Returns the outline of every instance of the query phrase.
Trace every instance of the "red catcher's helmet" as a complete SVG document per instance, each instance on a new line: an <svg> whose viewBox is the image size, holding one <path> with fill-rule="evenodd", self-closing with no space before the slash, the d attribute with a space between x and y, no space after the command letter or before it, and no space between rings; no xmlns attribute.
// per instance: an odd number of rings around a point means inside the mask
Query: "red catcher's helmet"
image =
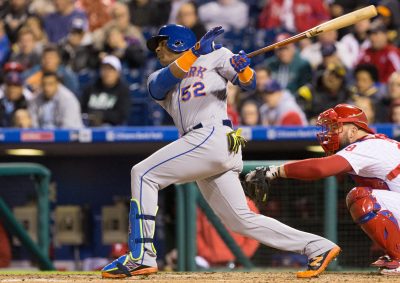
<svg viewBox="0 0 400 283"><path fill-rule="evenodd" d="M322 148L323 148L327 155L331 155L332 154L339 149L339 133L342 133L344 123L351 123L356 125L356 126L369 133L374 134L374 131L368 127L368 121L366 116L362 109L352 105L346 104L338 104L338 105L325 111L319 115L317 121L317 125L321 127L320 131L317 135L318 140Z"/></svg>

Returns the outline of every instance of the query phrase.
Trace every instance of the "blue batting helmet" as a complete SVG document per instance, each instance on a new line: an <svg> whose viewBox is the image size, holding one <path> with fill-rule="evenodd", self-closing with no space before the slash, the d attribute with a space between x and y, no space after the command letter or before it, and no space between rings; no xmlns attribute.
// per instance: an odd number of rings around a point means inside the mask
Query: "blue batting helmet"
<svg viewBox="0 0 400 283"><path fill-rule="evenodd" d="M161 27L157 35L154 36L147 40L147 45L148 49L154 52L158 45L161 40L167 40L167 44L168 48L175 52L182 52L187 50L195 45L196 41L196 37L194 33L188 28L181 25L169 24L170 25L165 25Z"/></svg>

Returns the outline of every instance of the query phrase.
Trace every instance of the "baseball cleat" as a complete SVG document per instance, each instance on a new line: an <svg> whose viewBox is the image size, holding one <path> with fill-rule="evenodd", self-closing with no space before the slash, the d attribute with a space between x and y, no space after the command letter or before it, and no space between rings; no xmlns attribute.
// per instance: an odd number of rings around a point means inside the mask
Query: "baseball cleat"
<svg viewBox="0 0 400 283"><path fill-rule="evenodd" d="M300 278L309 278L318 276L321 273L327 268L328 264L338 256L341 250L340 247L337 246L333 248L320 255L313 258L309 259L308 264L308 269L304 271L297 272L297 277Z"/></svg>
<svg viewBox="0 0 400 283"><path fill-rule="evenodd" d="M379 274L384 275L396 276L400 276L400 267L396 267L398 268L382 268L379 270Z"/></svg>
<svg viewBox="0 0 400 283"><path fill-rule="evenodd" d="M103 278L123 278L140 275L149 275L157 272L159 268L139 264L131 259L130 254L127 254L120 257L107 265L101 270Z"/></svg>
<svg viewBox="0 0 400 283"><path fill-rule="evenodd" d="M371 266L375 267L391 269L395 269L399 267L400 267L400 262L396 260L392 260L388 255L384 255L384 256L379 257L376 261L370 264Z"/></svg>

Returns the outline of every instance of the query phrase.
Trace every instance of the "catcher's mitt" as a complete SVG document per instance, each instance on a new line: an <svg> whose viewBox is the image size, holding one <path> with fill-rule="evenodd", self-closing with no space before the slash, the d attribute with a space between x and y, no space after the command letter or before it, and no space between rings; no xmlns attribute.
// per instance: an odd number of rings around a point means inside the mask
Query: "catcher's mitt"
<svg viewBox="0 0 400 283"><path fill-rule="evenodd" d="M250 198L258 203L266 203L268 198L270 185L270 181L266 177L266 173L270 169L267 167L257 167L255 170L246 175L245 180L242 181L242 185L244 189L245 194Z"/></svg>

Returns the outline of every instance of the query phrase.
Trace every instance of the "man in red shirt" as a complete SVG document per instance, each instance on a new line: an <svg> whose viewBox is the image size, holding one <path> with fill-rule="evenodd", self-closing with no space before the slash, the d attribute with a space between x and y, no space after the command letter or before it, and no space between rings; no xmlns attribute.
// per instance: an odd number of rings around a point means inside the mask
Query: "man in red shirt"
<svg viewBox="0 0 400 283"><path fill-rule="evenodd" d="M400 232L398 224L400 220L400 177L400 143L390 139L381 134L377 134L369 127L366 115L360 108L346 104L340 104L321 113L317 120L317 125L321 126L321 130L317 135L320 144L328 156L321 158L314 158L286 163L280 166L270 166L264 169L266 179L271 180L278 178L291 178L305 180L314 180L344 173L349 173L357 184L347 195L346 202L352 218L372 240L376 242L387 253L371 265L380 268L379 273L389 275L400 275ZM246 181L250 181L256 178L254 170L246 176Z"/></svg>
<svg viewBox="0 0 400 283"><path fill-rule="evenodd" d="M377 23L373 23L371 27L368 32L371 46L362 53L361 52L360 57L359 64L372 64L379 67L379 81L382 83L387 83L389 76L394 72L400 70L400 52L397 47L389 43L388 38L386 31L386 27Z"/></svg>

